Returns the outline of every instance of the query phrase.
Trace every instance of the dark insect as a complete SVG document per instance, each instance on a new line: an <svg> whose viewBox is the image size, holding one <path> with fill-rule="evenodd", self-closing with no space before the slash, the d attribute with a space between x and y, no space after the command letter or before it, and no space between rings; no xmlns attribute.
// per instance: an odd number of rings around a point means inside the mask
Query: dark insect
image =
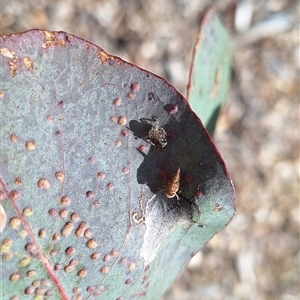
<svg viewBox="0 0 300 300"><path fill-rule="evenodd" d="M152 145L156 148L158 147L161 148L165 147L167 144L167 138L166 140L167 135L166 131L161 127L159 127L159 123L156 117L154 116L153 115L149 121L153 122L153 124L151 128L148 132L147 136L143 138L146 141Z"/></svg>

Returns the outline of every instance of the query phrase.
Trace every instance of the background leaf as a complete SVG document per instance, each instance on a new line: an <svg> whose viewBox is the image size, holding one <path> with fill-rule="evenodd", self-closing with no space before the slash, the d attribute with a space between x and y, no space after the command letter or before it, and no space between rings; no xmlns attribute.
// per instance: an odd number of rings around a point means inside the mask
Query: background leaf
<svg viewBox="0 0 300 300"><path fill-rule="evenodd" d="M4 121L1 127L1 164L2 168L1 195L9 223L1 236L2 266L2 297L11 297L15 295L52 295L56 298L99 296L103 299L143 297L147 299L160 298L192 256L206 242L229 222L234 213L234 191L223 162L206 131L183 97L164 80L108 54L98 47L69 34L34 30L28 32L1 37L2 66L1 71L1 114ZM155 148L142 139L153 126L151 121L143 122L140 118L149 118L155 115L168 135L166 148ZM164 192L165 178L179 167L182 173L180 199L167 199ZM134 223L132 217L133 213L141 214L145 210L145 223Z"/></svg>
<svg viewBox="0 0 300 300"><path fill-rule="evenodd" d="M204 15L201 22L197 40L194 47L193 60L191 68L187 94L187 98L192 108L202 121L208 132L213 135L214 130L221 106L225 98L229 83L230 75L230 49L229 38L226 31L220 22L219 18L216 15L214 9L209 9Z"/></svg>

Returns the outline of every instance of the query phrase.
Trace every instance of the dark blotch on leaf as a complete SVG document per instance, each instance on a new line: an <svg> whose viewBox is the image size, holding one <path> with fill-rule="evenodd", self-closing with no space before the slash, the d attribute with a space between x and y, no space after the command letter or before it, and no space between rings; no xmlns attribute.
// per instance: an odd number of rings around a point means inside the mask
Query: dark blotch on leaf
<svg viewBox="0 0 300 300"><path fill-rule="evenodd" d="M148 95L148 101L160 101L160 99L154 92L150 92Z"/></svg>

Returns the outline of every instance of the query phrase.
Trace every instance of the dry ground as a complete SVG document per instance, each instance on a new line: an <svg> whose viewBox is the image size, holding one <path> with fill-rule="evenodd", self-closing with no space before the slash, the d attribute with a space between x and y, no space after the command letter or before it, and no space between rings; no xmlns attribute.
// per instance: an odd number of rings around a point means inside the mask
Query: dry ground
<svg viewBox="0 0 300 300"><path fill-rule="evenodd" d="M232 0L212 1L223 15L232 35L233 47L233 72L231 88L215 134L215 141L227 164L237 191L237 214L229 225L212 239L191 262L166 295L164 300L198 300L249 299L262 300L271 299L294 300L299 299L299 95L299 2L291 0L248 0L253 10L252 21L249 28L245 22L235 26L229 21L233 19ZM21 1L1 0L1 33L17 32L35 28L65 31L95 43L110 53L132 62L165 78L185 95L192 50L201 13L210 1L198 0L154 1L90 0L85 1L57 0L25 0ZM244 21L250 11L240 9ZM245 27L245 33L236 33L240 25ZM265 26L269 17L274 19L271 25ZM260 26L256 32L254 26Z"/></svg>

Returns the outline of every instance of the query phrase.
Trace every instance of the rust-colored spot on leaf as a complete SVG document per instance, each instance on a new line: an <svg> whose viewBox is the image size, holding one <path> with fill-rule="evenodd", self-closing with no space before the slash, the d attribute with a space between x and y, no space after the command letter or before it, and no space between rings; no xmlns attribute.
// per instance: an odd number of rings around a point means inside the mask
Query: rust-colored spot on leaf
<svg viewBox="0 0 300 300"><path fill-rule="evenodd" d="M86 290L90 293L94 292L96 290L96 286L88 286Z"/></svg>
<svg viewBox="0 0 300 300"><path fill-rule="evenodd" d="M45 293L45 289L40 287L39 287L35 289L35 295L37 296L41 296ZM35 299L39 299L39 297L35 297Z"/></svg>
<svg viewBox="0 0 300 300"><path fill-rule="evenodd" d="M125 258L121 258L119 262L121 265L125 265L127 261L127 259Z"/></svg>
<svg viewBox="0 0 300 300"><path fill-rule="evenodd" d="M37 248L36 247L33 243L27 243L25 246L25 250L32 256L37 256L38 252Z"/></svg>
<svg viewBox="0 0 300 300"><path fill-rule="evenodd" d="M18 136L14 134L11 134L10 137L10 141L14 143L18 141Z"/></svg>
<svg viewBox="0 0 300 300"><path fill-rule="evenodd" d="M101 268L100 271L101 274L107 274L110 270L111 269L107 266L105 266Z"/></svg>
<svg viewBox="0 0 300 300"><path fill-rule="evenodd" d="M45 41L42 45L42 48L46 49L49 48L54 45L55 46L64 46L66 45L66 41L63 39L57 39L58 32L44 31L39 31L40 33L41 34L45 36ZM70 40L70 37L72 36L68 36L68 40Z"/></svg>
<svg viewBox="0 0 300 300"><path fill-rule="evenodd" d="M123 167L122 169L122 173L127 174L129 173L129 168L127 167Z"/></svg>
<svg viewBox="0 0 300 300"><path fill-rule="evenodd" d="M96 260L99 259L100 255L99 253L95 252L90 255L92 256L90 256L92 260Z"/></svg>
<svg viewBox="0 0 300 300"><path fill-rule="evenodd" d="M118 251L114 249L112 251L111 249L110 256L111 254L114 258L115 257L119 255L119 251Z"/></svg>
<svg viewBox="0 0 300 300"><path fill-rule="evenodd" d="M126 117L124 116L119 116L118 120L118 124L124 126L122 125L126 125L127 121Z"/></svg>
<svg viewBox="0 0 300 300"><path fill-rule="evenodd" d="M82 237L84 236L84 232L87 227L87 224L85 222L81 222L77 228L75 232L75 235L78 237Z"/></svg>
<svg viewBox="0 0 300 300"><path fill-rule="evenodd" d="M84 233L84 237L89 238L93 237L92 236L92 232L91 229L86 229Z"/></svg>
<svg viewBox="0 0 300 300"><path fill-rule="evenodd" d="M129 134L129 133L127 129L123 129L121 132L121 135L124 136L128 136Z"/></svg>
<svg viewBox="0 0 300 300"><path fill-rule="evenodd" d="M13 254L11 253L3 253L2 256L2 260L5 261L9 261L13 258Z"/></svg>
<svg viewBox="0 0 300 300"><path fill-rule="evenodd" d="M91 157L88 159L88 163L91 165L93 165L95 162L95 157Z"/></svg>
<svg viewBox="0 0 300 300"><path fill-rule="evenodd" d="M48 123L52 123L53 119L54 118L50 115L49 114L46 118Z"/></svg>
<svg viewBox="0 0 300 300"><path fill-rule="evenodd" d="M87 270L86 269L82 269L78 271L77 275L80 277L85 277L87 274Z"/></svg>
<svg viewBox="0 0 300 300"><path fill-rule="evenodd" d="M16 273L11 274L10 279L11 281L15 282L19 280L20 279L20 275L17 271Z"/></svg>
<svg viewBox="0 0 300 300"><path fill-rule="evenodd" d="M138 148L138 149L141 153L145 153L147 149L147 146L143 145L140 145Z"/></svg>
<svg viewBox="0 0 300 300"><path fill-rule="evenodd" d="M20 177L16 177L15 180L15 184L18 185L22 185L23 183L22 178Z"/></svg>
<svg viewBox="0 0 300 300"><path fill-rule="evenodd" d="M81 288L79 287L74 287L76 288L72 288L74 289L72 290L74 294L79 294L81 292Z"/></svg>
<svg viewBox="0 0 300 300"><path fill-rule="evenodd" d="M24 57L23 62L25 66L26 70L29 70L33 69L33 62L30 58L26 57Z"/></svg>
<svg viewBox="0 0 300 300"><path fill-rule="evenodd" d="M122 104L122 100L119 96L119 98L116 98L113 102L115 106L120 106Z"/></svg>
<svg viewBox="0 0 300 300"><path fill-rule="evenodd" d="M132 91L138 91L140 87L139 83L135 83L131 84L131 87L130 87Z"/></svg>
<svg viewBox="0 0 300 300"><path fill-rule="evenodd" d="M118 147L120 147L122 144L120 140L116 140L115 142L115 146Z"/></svg>
<svg viewBox="0 0 300 300"><path fill-rule="evenodd" d="M26 295L30 295L34 293L35 288L33 286L29 286L25 288L24 292Z"/></svg>
<svg viewBox="0 0 300 300"><path fill-rule="evenodd" d="M110 181L107 185L108 190L112 190L114 188L114 184L111 182Z"/></svg>
<svg viewBox="0 0 300 300"><path fill-rule="evenodd" d="M98 206L100 205L100 201L98 200L94 200L92 203L92 205L97 207Z"/></svg>
<svg viewBox="0 0 300 300"><path fill-rule="evenodd" d="M5 253L9 251L11 246L12 246L13 242L14 241L10 238L5 238L2 243L1 246L0 250Z"/></svg>
<svg viewBox="0 0 300 300"><path fill-rule="evenodd" d="M13 229L17 229L21 222L19 218L17 217L12 217L9 221L9 226Z"/></svg>
<svg viewBox="0 0 300 300"><path fill-rule="evenodd" d="M46 237L46 230L44 229L40 229L38 232L38 236L39 238L43 238Z"/></svg>
<svg viewBox="0 0 300 300"><path fill-rule="evenodd" d="M41 285L40 280L35 280L32 282L32 286L37 287Z"/></svg>
<svg viewBox="0 0 300 300"><path fill-rule="evenodd" d="M74 254L76 250L74 247L68 247L65 251L66 255L70 256L74 255Z"/></svg>
<svg viewBox="0 0 300 300"><path fill-rule="evenodd" d="M76 259L71 259L71 261L69 263L70 266L74 266L78 265L79 261Z"/></svg>
<svg viewBox="0 0 300 300"><path fill-rule="evenodd" d="M23 239L24 239L28 236L28 232L24 229L22 231L21 229L18 233L19 237Z"/></svg>
<svg viewBox="0 0 300 300"><path fill-rule="evenodd" d="M116 116L112 116L108 119L113 123L115 123L117 120Z"/></svg>
<svg viewBox="0 0 300 300"><path fill-rule="evenodd" d="M14 59L10 62L9 63L10 73L12 77L15 77L17 74L18 64L17 66L17 61L18 60Z"/></svg>
<svg viewBox="0 0 300 300"><path fill-rule="evenodd" d="M98 52L97 56L101 61L102 65L106 65L106 63L110 60L115 62L119 65L123 65L125 63L122 60L114 56L110 55L103 50L102 49Z"/></svg>
<svg viewBox="0 0 300 300"><path fill-rule="evenodd" d="M128 98L132 100L136 97L136 94L132 92L129 92L127 95Z"/></svg>
<svg viewBox="0 0 300 300"><path fill-rule="evenodd" d="M90 191L87 191L86 193L86 197L91 198L95 197L94 196L94 192Z"/></svg>
<svg viewBox="0 0 300 300"><path fill-rule="evenodd" d="M63 182L64 180L64 173L60 171L56 172L55 175L56 179L60 182Z"/></svg>
<svg viewBox="0 0 300 300"><path fill-rule="evenodd" d="M175 104L171 104L167 106L166 109L167 110L169 114L173 115L177 113L178 111L178 106Z"/></svg>
<svg viewBox="0 0 300 300"><path fill-rule="evenodd" d="M71 199L67 196L63 196L61 199L60 203L62 206L66 206L70 205L71 201Z"/></svg>
<svg viewBox="0 0 300 300"><path fill-rule="evenodd" d="M61 237L59 233L54 233L52 237L52 240L54 241L58 241L62 238Z"/></svg>
<svg viewBox="0 0 300 300"><path fill-rule="evenodd" d="M50 187L50 183L47 179L43 178L42 178L40 179L39 179L37 184L40 189L49 189Z"/></svg>
<svg viewBox="0 0 300 300"><path fill-rule="evenodd" d="M44 294L46 298L46 299L51 297L52 295L53 297L54 292L51 290L49 290L44 293Z"/></svg>
<svg viewBox="0 0 300 300"><path fill-rule="evenodd" d="M73 271L74 270L74 266L69 265L65 267L64 266L64 271L67 273L69 273Z"/></svg>
<svg viewBox="0 0 300 300"><path fill-rule="evenodd" d="M63 227L61 231L61 234L64 236L69 236L71 233L74 227L74 224L70 222L67 222Z"/></svg>
<svg viewBox="0 0 300 300"><path fill-rule="evenodd" d="M48 286L51 284L49 280L45 278L41 279L41 286L45 286L43 287Z"/></svg>
<svg viewBox="0 0 300 300"><path fill-rule="evenodd" d="M54 217L58 216L58 212L53 208L51 208L51 210L50 208L48 212L51 217Z"/></svg>
<svg viewBox="0 0 300 300"><path fill-rule="evenodd" d="M91 249L93 249L97 247L98 245L96 241L94 240L96 239L90 239L86 242L86 246Z"/></svg>
<svg viewBox="0 0 300 300"><path fill-rule="evenodd" d="M63 108L65 105L64 101L59 101L57 105L58 105L59 108Z"/></svg>
<svg viewBox="0 0 300 300"><path fill-rule="evenodd" d="M22 212L22 213L24 217L28 217L32 215L33 213L32 208L28 207L25 207Z"/></svg>
<svg viewBox="0 0 300 300"><path fill-rule="evenodd" d="M30 277L35 277L37 273L36 270L30 270L27 272L27 276Z"/></svg>
<svg viewBox="0 0 300 300"><path fill-rule="evenodd" d="M133 271L135 269L136 265L135 263L130 263L128 266L128 270L131 271Z"/></svg>
<svg viewBox="0 0 300 300"><path fill-rule="evenodd" d="M108 261L112 258L110 254L106 254L103 259L103 261Z"/></svg>
<svg viewBox="0 0 300 300"><path fill-rule="evenodd" d="M39 30L40 34L44 35L47 42L48 41L54 41L55 39L55 34L53 32L44 30L45 31L41 30L40 31Z"/></svg>
<svg viewBox="0 0 300 300"><path fill-rule="evenodd" d="M13 200L18 200L20 198L20 194L19 191L15 190L12 190L10 193L10 198Z"/></svg>
<svg viewBox="0 0 300 300"><path fill-rule="evenodd" d="M105 178L105 176L104 172L98 172L97 175L98 179L102 179L101 180Z"/></svg>
<svg viewBox="0 0 300 300"><path fill-rule="evenodd" d="M63 219L67 218L69 213L69 211L65 209L63 209L59 211L59 216Z"/></svg>
<svg viewBox="0 0 300 300"><path fill-rule="evenodd" d="M19 261L19 265L20 267L24 267L28 266L31 262L31 258L29 257L25 257Z"/></svg>
<svg viewBox="0 0 300 300"><path fill-rule="evenodd" d="M55 42L55 46L64 46L62 47L66 46L66 43L64 39L60 39Z"/></svg>
<svg viewBox="0 0 300 300"><path fill-rule="evenodd" d="M75 222L79 221L80 218L78 214L76 213L72 213L70 216L70 220L74 222Z"/></svg>

